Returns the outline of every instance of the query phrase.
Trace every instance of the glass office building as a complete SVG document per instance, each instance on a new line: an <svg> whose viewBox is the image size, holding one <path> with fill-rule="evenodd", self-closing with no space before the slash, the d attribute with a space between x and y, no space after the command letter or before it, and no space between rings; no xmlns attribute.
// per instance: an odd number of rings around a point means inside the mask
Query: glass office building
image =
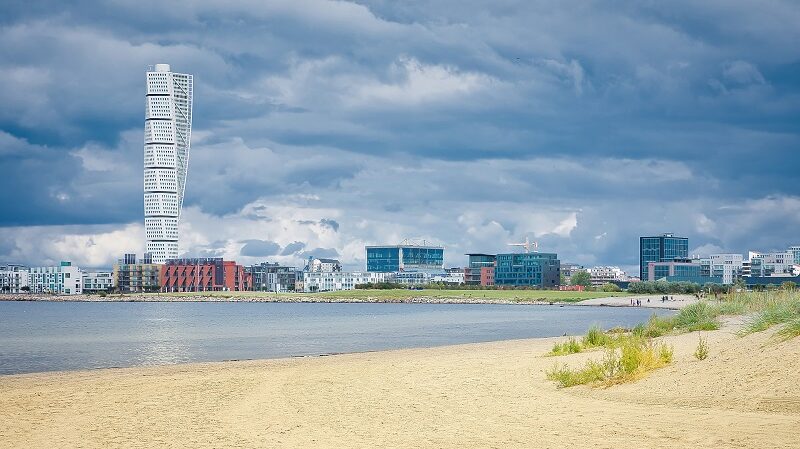
<svg viewBox="0 0 800 449"><path fill-rule="evenodd" d="M640 280L648 280L648 264L652 262L668 262L678 260L684 260L688 258L688 238L680 237L676 237L672 234L662 234L664 235L651 237L640 237Z"/></svg>
<svg viewBox="0 0 800 449"><path fill-rule="evenodd" d="M465 284L470 285L488 285L485 279L482 283L482 271L485 273L487 269L494 270L496 258L496 256L492 254L471 253L466 255L468 256L468 265L465 271ZM487 277L484 273L484 278Z"/></svg>
<svg viewBox="0 0 800 449"><path fill-rule="evenodd" d="M497 254L494 278L495 285L502 286L526 286L544 288L557 288L560 281L560 261L555 253L537 253L519 253Z"/></svg>
<svg viewBox="0 0 800 449"><path fill-rule="evenodd" d="M443 247L435 246L401 245L391 246L366 246L366 267L368 272L389 272L412 271L429 271L442 272L444 268Z"/></svg>

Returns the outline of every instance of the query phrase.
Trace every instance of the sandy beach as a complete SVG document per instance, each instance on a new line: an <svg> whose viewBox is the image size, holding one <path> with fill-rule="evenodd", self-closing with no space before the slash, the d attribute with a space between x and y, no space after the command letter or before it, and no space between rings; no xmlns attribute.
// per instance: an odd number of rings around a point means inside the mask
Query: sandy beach
<svg viewBox="0 0 800 449"><path fill-rule="evenodd" d="M374 447L443 448L488 447L646 447L651 448L718 447L782 448L800 447L798 436L800 425L800 338L772 344L769 332L738 338L730 324L720 331L706 332L712 353L704 362L691 357L698 340L697 333L666 338L675 348L675 363L637 382L604 389L584 387L558 389L543 375L556 361L578 364L590 357L601 357L599 352L558 357L543 357L556 339L537 339L319 357L40 374L0 377L0 448L73 447L315 447L346 448Z"/></svg>

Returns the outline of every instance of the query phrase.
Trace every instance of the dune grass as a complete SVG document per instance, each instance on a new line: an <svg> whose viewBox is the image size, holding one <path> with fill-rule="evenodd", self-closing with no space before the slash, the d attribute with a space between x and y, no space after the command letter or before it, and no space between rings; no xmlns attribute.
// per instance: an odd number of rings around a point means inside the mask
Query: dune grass
<svg viewBox="0 0 800 449"><path fill-rule="evenodd" d="M607 348L602 361L587 361L583 367L577 368L571 368L566 365L556 365L546 373L548 379L556 382L561 388L584 384L603 385L607 386L631 381L641 378L651 371L662 367L672 362L673 356L673 348L663 343L656 344L652 340L632 337L623 341L619 349L613 348Z"/></svg>
<svg viewBox="0 0 800 449"><path fill-rule="evenodd" d="M750 307L755 313L742 331L742 335L766 330L774 326L780 326L776 334L777 339L785 340L800 336L800 292L794 291L768 291L748 294L748 299L758 307Z"/></svg>

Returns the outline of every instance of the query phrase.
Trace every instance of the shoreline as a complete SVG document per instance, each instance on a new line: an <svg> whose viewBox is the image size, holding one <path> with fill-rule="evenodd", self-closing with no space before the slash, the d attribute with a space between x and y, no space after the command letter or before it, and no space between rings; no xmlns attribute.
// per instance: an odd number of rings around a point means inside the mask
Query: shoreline
<svg viewBox="0 0 800 449"><path fill-rule="evenodd" d="M602 351L544 358L553 343L564 336L320 356L40 373L0 376L0 420L6 423L0 430L0 447L141 447L164 446L216 447L227 446L333 447L340 448L373 447L529 447L532 440L542 447L619 447L625 445L655 448L694 447L792 447L800 421L800 388L794 376L800 369L800 338L780 343L770 343L771 331L736 338L734 320L727 320L722 330L701 333L710 342L710 358L700 362L693 358L698 332L661 338L675 348L675 362L638 381L606 388L577 387L560 389L545 379L544 372L558 362L574 366L603 357Z"/></svg>
<svg viewBox="0 0 800 449"><path fill-rule="evenodd" d="M463 305L476 304L556 306L632 307L677 310L697 301L692 295L672 295L681 299L665 302L655 301L657 295L646 295L614 296L570 301L541 299L523 299L517 300L486 298L415 296L404 298L390 298L368 297L363 298L296 296L246 296L230 297L209 295L164 296L154 295L107 296L103 297L90 295L0 295L0 302L67 302L90 303L128 303L132 302L153 303L299 303L322 304L459 304ZM642 306L631 306L628 301L639 298L643 300ZM648 304L644 300L649 298L654 301Z"/></svg>

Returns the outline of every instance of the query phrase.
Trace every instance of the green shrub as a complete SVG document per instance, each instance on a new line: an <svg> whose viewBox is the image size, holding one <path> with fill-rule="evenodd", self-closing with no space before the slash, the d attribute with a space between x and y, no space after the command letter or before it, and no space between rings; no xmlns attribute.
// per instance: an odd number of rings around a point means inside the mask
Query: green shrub
<svg viewBox="0 0 800 449"><path fill-rule="evenodd" d="M602 329L598 326L592 326L587 332L587 334L582 338L582 343L585 348L591 348L595 347L606 346L609 342L611 338L610 336L604 333Z"/></svg>
<svg viewBox="0 0 800 449"><path fill-rule="evenodd" d="M567 387L582 384L603 384L610 385L638 379L653 370L664 366L672 362L673 356L673 348L662 343L657 345L651 341L635 338L630 338L623 341L619 350L610 348L607 349L601 362L589 361L582 368L572 369L565 365L555 366L545 374L548 379L557 382L560 387Z"/></svg>
<svg viewBox="0 0 800 449"><path fill-rule="evenodd" d="M777 336L782 340L788 340L800 336L800 317L798 317L788 322L777 332Z"/></svg>
<svg viewBox="0 0 800 449"><path fill-rule="evenodd" d="M698 345L694 353L695 358L699 360L705 360L708 356L709 352L709 348L706 340L700 335Z"/></svg>
<svg viewBox="0 0 800 449"><path fill-rule="evenodd" d="M556 342L552 350L548 355L554 356L578 353L582 351L582 347L581 346L574 337L570 337L566 342L560 343Z"/></svg>

